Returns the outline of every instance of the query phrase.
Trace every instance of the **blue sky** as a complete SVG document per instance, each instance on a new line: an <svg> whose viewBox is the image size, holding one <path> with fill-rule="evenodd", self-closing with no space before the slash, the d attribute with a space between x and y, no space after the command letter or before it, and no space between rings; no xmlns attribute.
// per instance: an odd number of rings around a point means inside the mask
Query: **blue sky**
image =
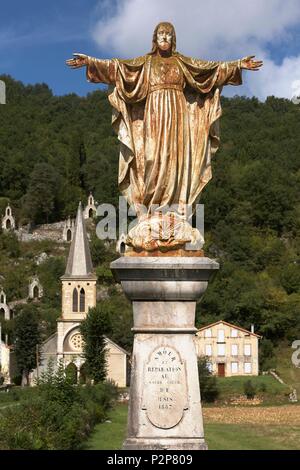
<svg viewBox="0 0 300 470"><path fill-rule="evenodd" d="M10 0L10 2L0 0L0 74L6 73L25 83L45 82L50 86L55 94L65 94L74 92L83 95L99 86L87 83L83 69L74 71L67 68L64 61L76 51L103 58L118 57L134 57L150 50L152 30L159 20L170 20L176 25L178 50L186 54L206 59L221 60L235 59L250 54L254 54L265 61L264 69L257 73L244 72L244 85L238 88L226 87L227 94L237 94L255 95L262 99L271 94L290 98L300 84L300 0L253 0L246 2L239 0L210 0L209 4L206 0L121 0L53 0L49 1L35 0Z"/></svg>

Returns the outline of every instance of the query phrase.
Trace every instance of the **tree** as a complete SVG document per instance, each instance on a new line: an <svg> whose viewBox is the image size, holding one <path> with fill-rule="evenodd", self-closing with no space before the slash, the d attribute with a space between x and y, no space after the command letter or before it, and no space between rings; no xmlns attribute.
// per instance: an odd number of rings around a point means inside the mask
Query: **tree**
<svg viewBox="0 0 300 470"><path fill-rule="evenodd" d="M34 222L46 222L48 223L50 215L54 212L57 198L60 178L54 167L46 163L38 163L34 168L30 176L29 186L25 198L25 211L29 219Z"/></svg>
<svg viewBox="0 0 300 470"><path fill-rule="evenodd" d="M83 348L83 352L85 359L85 363L87 375L97 383L105 381L107 368L106 357L106 352L105 335L109 329L109 323L108 318L102 308L99 305L89 310L85 320L83 320L80 326L80 330L84 341Z"/></svg>
<svg viewBox="0 0 300 470"><path fill-rule="evenodd" d="M37 365L37 348L41 341L40 338L39 325L35 310L32 305L25 305L15 320L15 350L17 366L20 372L26 380L26 384L29 385L29 374Z"/></svg>

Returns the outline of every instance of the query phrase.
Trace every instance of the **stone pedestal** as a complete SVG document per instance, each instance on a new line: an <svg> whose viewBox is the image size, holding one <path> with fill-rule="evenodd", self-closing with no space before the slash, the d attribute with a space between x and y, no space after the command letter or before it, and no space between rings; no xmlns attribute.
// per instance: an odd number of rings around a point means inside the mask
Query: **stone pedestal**
<svg viewBox="0 0 300 470"><path fill-rule="evenodd" d="M195 327L195 313L196 301L200 299L207 287L208 281L212 275L219 267L218 263L205 257L131 257L125 256L113 262L111 268L116 279L120 281L127 297L132 301L134 320L134 340L127 435L123 448L128 450L139 449L157 450L162 449L187 450L203 450L207 448L204 437L196 352L194 343Z"/></svg>

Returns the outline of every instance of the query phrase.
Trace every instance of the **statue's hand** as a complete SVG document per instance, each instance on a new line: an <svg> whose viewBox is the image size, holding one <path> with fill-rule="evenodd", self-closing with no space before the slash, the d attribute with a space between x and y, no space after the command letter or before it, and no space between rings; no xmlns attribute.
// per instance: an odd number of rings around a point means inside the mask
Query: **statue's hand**
<svg viewBox="0 0 300 470"><path fill-rule="evenodd" d="M255 56L248 56L242 59L241 60L241 68L244 69L255 71L259 70L259 68L263 65L263 61L259 61L253 60Z"/></svg>
<svg viewBox="0 0 300 470"><path fill-rule="evenodd" d="M72 59L68 59L66 62L67 65L72 68L78 68L88 65L88 56L84 54L79 53L75 53L73 54L74 58Z"/></svg>

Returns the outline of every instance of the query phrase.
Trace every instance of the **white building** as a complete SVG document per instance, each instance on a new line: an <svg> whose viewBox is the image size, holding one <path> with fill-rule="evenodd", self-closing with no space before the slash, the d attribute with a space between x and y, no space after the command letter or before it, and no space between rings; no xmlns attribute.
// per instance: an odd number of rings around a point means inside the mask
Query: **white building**
<svg viewBox="0 0 300 470"><path fill-rule="evenodd" d="M224 321L219 321L199 329L196 334L195 343L198 356L205 356L212 371L215 375L226 377L242 375L248 376L252 376L258 375L259 371L258 350L258 341L261 337L254 332L254 328L250 331Z"/></svg>
<svg viewBox="0 0 300 470"><path fill-rule="evenodd" d="M5 230L13 230L16 228L15 219L12 214L12 210L9 204L6 208L5 210L5 214L2 219L2 229Z"/></svg>
<svg viewBox="0 0 300 470"><path fill-rule="evenodd" d="M96 216L97 210L97 206L96 208L97 203L94 198L92 194L91 192L88 198L88 203L83 212L83 215L85 219L91 218L94 216Z"/></svg>

